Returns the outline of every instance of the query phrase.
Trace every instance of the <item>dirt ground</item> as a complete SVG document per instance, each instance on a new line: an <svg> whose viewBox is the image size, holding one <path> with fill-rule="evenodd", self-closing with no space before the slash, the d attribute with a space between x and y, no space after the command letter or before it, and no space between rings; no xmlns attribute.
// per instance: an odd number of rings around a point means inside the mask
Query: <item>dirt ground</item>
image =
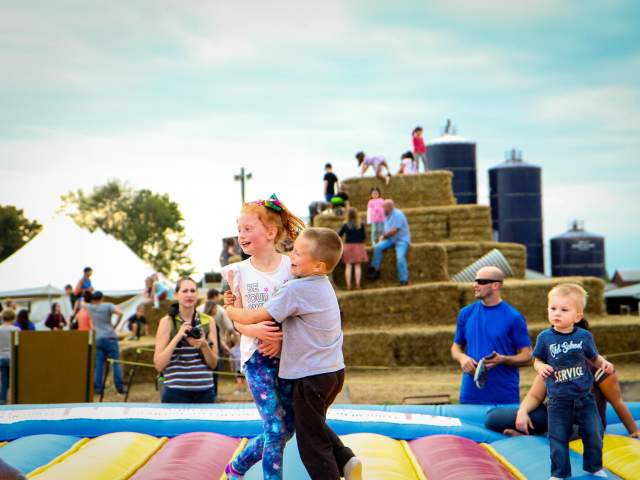
<svg viewBox="0 0 640 480"><path fill-rule="evenodd" d="M404 367L368 369L347 368L345 387L342 394L336 401L340 403L369 404L399 404L413 401L407 397L442 394L449 395L451 403L457 403L458 399L460 376L459 370L453 367ZM637 364L620 364L615 367L625 392L625 401L640 401L640 393L636 387L640 382L640 369ZM252 398L249 393L236 394L236 384L233 376L224 376L219 380L219 402L251 402ZM160 397L153 383L134 383L127 401L134 402L160 402ZM532 368L523 368L521 372L521 396L525 394L535 376ZM112 402L121 402L125 398L116 392L109 380L103 401ZM625 385L635 387L624 389ZM94 401L99 401L97 395Z"/></svg>

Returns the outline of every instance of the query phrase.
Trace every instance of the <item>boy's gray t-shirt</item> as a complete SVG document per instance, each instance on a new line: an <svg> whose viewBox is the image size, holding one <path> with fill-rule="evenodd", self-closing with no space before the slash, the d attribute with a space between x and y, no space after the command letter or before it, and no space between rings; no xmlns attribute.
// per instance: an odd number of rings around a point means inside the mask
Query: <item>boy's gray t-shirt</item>
<svg viewBox="0 0 640 480"><path fill-rule="evenodd" d="M101 303L99 304L86 304L87 309L91 315L95 331L96 331L96 339L103 338L118 338L114 328L111 322L111 317L115 310L115 306L110 303Z"/></svg>
<svg viewBox="0 0 640 480"><path fill-rule="evenodd" d="M339 305L333 287L326 275L305 277L287 281L263 306L275 320L283 325L283 342L278 376L285 379L297 379L314 375L338 371L345 368L342 349L343 338Z"/></svg>

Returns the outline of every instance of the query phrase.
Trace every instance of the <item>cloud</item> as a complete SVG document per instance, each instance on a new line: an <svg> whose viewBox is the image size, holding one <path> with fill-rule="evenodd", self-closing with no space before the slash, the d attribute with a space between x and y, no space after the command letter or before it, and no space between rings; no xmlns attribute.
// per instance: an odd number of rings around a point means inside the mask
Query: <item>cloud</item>
<svg viewBox="0 0 640 480"><path fill-rule="evenodd" d="M587 123L601 125L605 130L624 131L636 127L640 121L640 89L623 86L611 85L599 86L599 87L570 90L543 98L532 110L532 115L535 120L542 122L570 123L583 125Z"/></svg>
<svg viewBox="0 0 640 480"><path fill-rule="evenodd" d="M523 1L501 0L485 0L480 2L475 0L433 0L432 4L434 8L456 17L475 19L479 18L495 20L504 20L508 19L513 22L522 23L529 22L533 19L564 16L570 14L570 6L564 2L560 2L553 0L529 0Z"/></svg>

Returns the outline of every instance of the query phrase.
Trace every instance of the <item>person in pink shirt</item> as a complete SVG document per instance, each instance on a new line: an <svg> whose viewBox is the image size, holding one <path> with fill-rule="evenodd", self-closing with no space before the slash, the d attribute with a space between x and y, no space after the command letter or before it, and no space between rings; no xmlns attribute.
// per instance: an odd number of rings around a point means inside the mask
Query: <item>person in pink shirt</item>
<svg viewBox="0 0 640 480"><path fill-rule="evenodd" d="M384 210L383 208L384 200L381 195L380 191L377 187L373 187L370 191L370 199L367 206L367 223L371 225L371 242L373 247L379 240L380 236L384 230Z"/></svg>
<svg viewBox="0 0 640 480"><path fill-rule="evenodd" d="M428 172L428 165L426 155L426 148L423 137L423 129L420 125L414 128L412 135L413 139L413 150L415 166L415 171L418 172L419 168L419 160L423 160L422 161L424 168L424 172Z"/></svg>

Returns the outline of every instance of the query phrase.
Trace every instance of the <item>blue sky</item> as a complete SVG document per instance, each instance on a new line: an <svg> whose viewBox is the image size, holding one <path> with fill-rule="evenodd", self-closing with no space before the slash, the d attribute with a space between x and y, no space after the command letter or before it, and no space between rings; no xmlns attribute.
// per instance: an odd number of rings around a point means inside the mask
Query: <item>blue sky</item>
<svg viewBox="0 0 640 480"><path fill-rule="evenodd" d="M640 266L639 194L640 110L640 5L632 1L506 1L440 0L424 2L342 1L310 2L279 1L242 3L217 1L59 2L3 1L0 5L0 168L4 184L0 189L0 203L16 205L45 224L58 208L60 194L119 178L137 187L168 193L181 204L196 266L202 271L217 266L220 237L234 232L240 191L232 178L242 164L255 175L246 188L249 199L276 193L301 214L321 193L322 164L330 160L341 178L357 174L354 152L360 149L386 155L395 170L400 154L410 146L410 129L423 124L427 139L438 135L446 119L452 118L460 134L478 143L479 203L488 203L487 169L503 160L505 150L522 149L525 160L543 167L545 237L561 234L573 218L585 219L587 229L606 236L608 269Z"/></svg>

